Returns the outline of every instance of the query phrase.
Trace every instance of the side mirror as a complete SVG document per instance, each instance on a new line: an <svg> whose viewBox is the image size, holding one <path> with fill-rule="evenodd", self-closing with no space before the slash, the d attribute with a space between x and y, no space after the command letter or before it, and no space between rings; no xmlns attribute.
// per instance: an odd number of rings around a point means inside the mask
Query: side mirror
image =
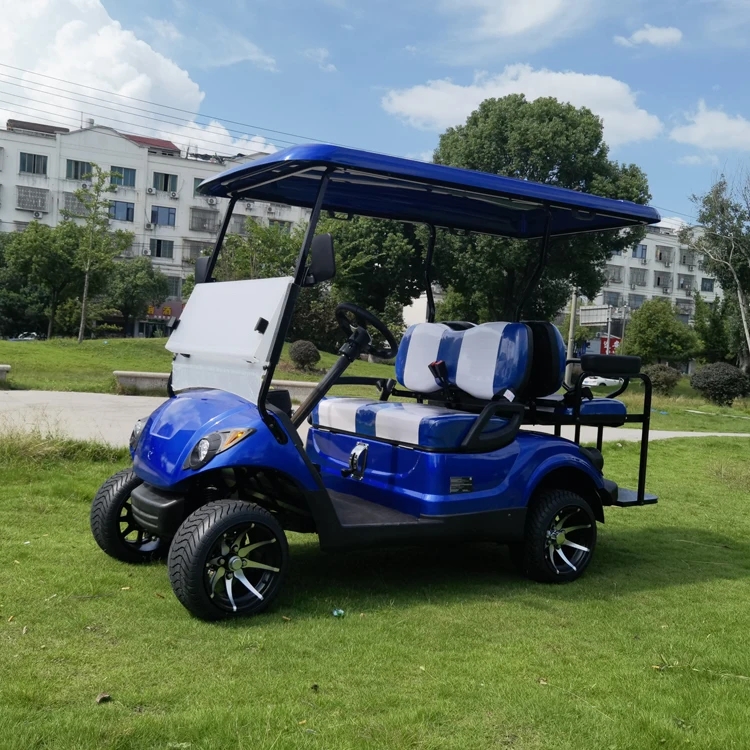
<svg viewBox="0 0 750 750"><path fill-rule="evenodd" d="M310 262L304 282L303 286L311 286L335 278L336 266L334 248L331 234L322 234L314 237L310 251Z"/></svg>
<svg viewBox="0 0 750 750"><path fill-rule="evenodd" d="M202 256L196 259L195 268L195 284L204 283L210 280L208 277L210 259L210 256Z"/></svg>

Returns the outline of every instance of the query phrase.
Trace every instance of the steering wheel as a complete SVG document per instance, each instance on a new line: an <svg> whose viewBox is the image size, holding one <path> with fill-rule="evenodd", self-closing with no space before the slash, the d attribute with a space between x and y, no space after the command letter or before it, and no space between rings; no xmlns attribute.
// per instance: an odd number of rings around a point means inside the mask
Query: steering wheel
<svg viewBox="0 0 750 750"><path fill-rule="evenodd" d="M386 360L393 359L396 355L398 348L398 344L394 335L383 322L370 312L352 303L342 303L336 306L335 317L340 327L347 336L352 336L357 328L366 329L368 325L375 329L385 340L390 348L384 349L373 348L372 342L363 348L363 353L368 353L377 358Z"/></svg>

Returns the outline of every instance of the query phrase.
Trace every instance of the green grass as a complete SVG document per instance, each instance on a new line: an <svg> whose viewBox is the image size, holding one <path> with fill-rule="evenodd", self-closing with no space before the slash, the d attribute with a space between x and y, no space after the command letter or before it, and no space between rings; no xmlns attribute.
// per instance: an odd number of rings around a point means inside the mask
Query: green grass
<svg viewBox="0 0 750 750"><path fill-rule="evenodd" d="M122 454L89 446L46 447L40 441L0 448L0 571L0 746L5 750L39 748L135 750L243 748L278 750L289 748L410 748L444 750L473 748L654 750L663 748L742 749L750 746L750 514L750 472L745 445L724 438L660 442L651 447L649 488L661 496L658 506L609 511L592 567L578 583L564 586L535 585L512 574L503 549L492 545L379 550L324 556L313 537L290 535L292 564L286 588L271 612L251 620L211 625L191 618L172 595L163 563L134 568L106 557L94 544L88 526L89 501L99 483L123 464ZM634 487L637 445L606 446L607 474ZM111 694L111 703L95 704L100 692ZM347 611L343 619L330 615L335 606Z"/></svg>

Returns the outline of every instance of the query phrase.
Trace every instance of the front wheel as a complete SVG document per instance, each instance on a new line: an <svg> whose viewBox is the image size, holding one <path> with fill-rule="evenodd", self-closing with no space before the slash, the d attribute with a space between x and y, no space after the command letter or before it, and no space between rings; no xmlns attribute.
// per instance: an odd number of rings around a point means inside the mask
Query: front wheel
<svg viewBox="0 0 750 750"><path fill-rule="evenodd" d="M96 493L90 512L90 525L95 540L102 550L115 559L130 563L140 563L149 562L165 555L167 542L151 534L139 526L133 518L131 498L132 491L142 483L130 467L115 474L105 481Z"/></svg>
<svg viewBox="0 0 750 750"><path fill-rule="evenodd" d="M283 530L272 514L255 504L236 500L223 500L206 504L189 516L177 531L170 548L168 563L169 578L175 595L192 614L204 620L216 620L230 617L255 615L267 609L279 593L288 564L288 544Z"/></svg>
<svg viewBox="0 0 750 750"><path fill-rule="evenodd" d="M525 575L540 582L570 582L580 577L590 563L595 548L597 536L596 521L593 511L584 498L569 490L553 490L543 492L536 500L530 510L527 520L524 544L512 551L513 560Z"/></svg>

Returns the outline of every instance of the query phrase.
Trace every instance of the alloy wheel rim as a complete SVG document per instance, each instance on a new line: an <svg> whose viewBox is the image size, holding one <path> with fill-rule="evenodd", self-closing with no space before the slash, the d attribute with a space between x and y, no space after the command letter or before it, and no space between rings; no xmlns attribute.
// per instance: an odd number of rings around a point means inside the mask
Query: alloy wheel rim
<svg viewBox="0 0 750 750"><path fill-rule="evenodd" d="M136 522L133 516L131 499L129 497L121 508L120 512L118 529L121 541L130 547L141 553L147 553L155 551L160 546L160 539L141 528Z"/></svg>
<svg viewBox="0 0 750 750"><path fill-rule="evenodd" d="M555 574L560 575L575 573L583 569L592 553L594 538L594 522L582 508L575 506L569 506L558 511L548 528L545 535L545 557Z"/></svg>
<svg viewBox="0 0 750 750"><path fill-rule="evenodd" d="M212 545L205 564L204 584L211 600L220 609L234 613L250 611L260 606L278 582L282 566L282 550L278 539L271 529L261 524L253 523L235 526L223 533Z"/></svg>

